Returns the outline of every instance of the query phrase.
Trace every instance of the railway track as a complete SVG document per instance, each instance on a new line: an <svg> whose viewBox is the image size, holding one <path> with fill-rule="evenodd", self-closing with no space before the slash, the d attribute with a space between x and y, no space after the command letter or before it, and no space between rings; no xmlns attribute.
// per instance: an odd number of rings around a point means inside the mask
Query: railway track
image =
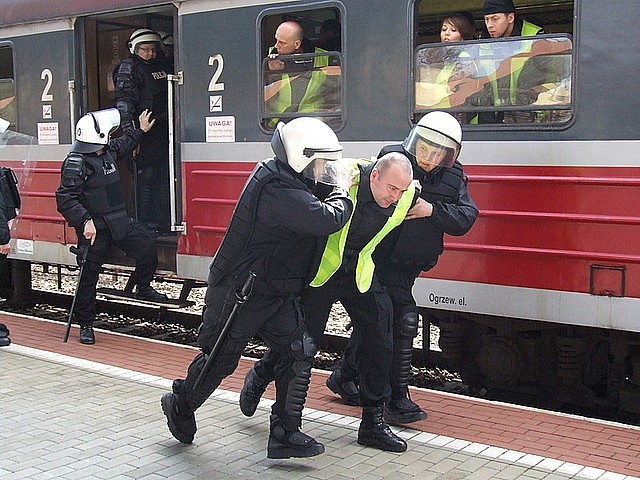
<svg viewBox="0 0 640 480"><path fill-rule="evenodd" d="M204 284L192 289L188 297L189 305L182 307L151 304L125 298L105 298L98 293L96 327L125 334L196 346L196 338L205 291ZM435 346L436 341L431 334L428 342L423 342L420 333L414 346L412 377L410 383L414 386L537 407L550 407L530 398L524 398L497 392L490 392L483 389L472 390L462 383L458 373L447 370L446 363ZM63 323L67 323L68 309L72 300L71 292L75 286L76 273L72 268L52 276L44 266L35 266L33 273L34 288L30 304L19 306L0 301L0 309L39 317ZM315 360L315 367L327 370L334 368L346 346L349 332L345 328L348 322L346 314L338 304L333 310ZM558 405L553 409L564 412L632 424L640 424L640 417L635 415L620 417L605 409L576 407L569 405ZM157 277L154 287L172 298L185 297L181 282L177 282L168 277ZM118 270L103 274L106 278L100 282L116 289L123 290L129 273ZM247 346L244 355L250 358L260 358L267 348L261 340L256 339Z"/></svg>
<svg viewBox="0 0 640 480"><path fill-rule="evenodd" d="M184 282L175 279L169 274L157 274L154 288L174 299L182 299L182 305L158 305L126 298L106 297L99 292L106 290L124 291L131 269L107 266L100 277L97 299L97 310L96 327L121 333L189 345L196 346L196 337L206 289L205 283L195 283L184 289ZM56 267L43 264L33 264L31 271L32 294L27 295L30 304L12 306L10 302L0 303L2 309L66 323L77 276L77 269L73 267ZM437 336L424 343L420 334L414 348L414 361L413 384L417 386L464 393L466 388L459 380L459 376L446 370L445 363L436 347ZM342 307L338 305L332 311L325 334L320 343L315 363L316 368L333 370L347 344L349 331L345 328L349 320ZM248 357L259 358L267 348L261 340L257 339L250 343L244 353ZM438 329L432 328L436 334Z"/></svg>
<svg viewBox="0 0 640 480"><path fill-rule="evenodd" d="M118 332L196 346L196 330L200 323L200 312L174 306L167 306L138 301L125 298L116 299L112 296L105 298L98 293L96 304L98 315L96 322L97 327ZM31 305L14 306L8 305L3 308L19 313L23 313L66 323L68 316L68 309L72 301L72 294L58 291L34 289L30 297L33 301ZM321 357L325 358L338 357L345 348L348 340L348 330L341 334L328 331L320 342ZM445 367L439 351L417 347L414 350L414 363L421 367ZM261 342L257 340L249 347L248 356L258 356L262 353ZM335 319L341 312L333 312L334 319L332 329L336 330L342 328L335 324L346 324L348 320Z"/></svg>

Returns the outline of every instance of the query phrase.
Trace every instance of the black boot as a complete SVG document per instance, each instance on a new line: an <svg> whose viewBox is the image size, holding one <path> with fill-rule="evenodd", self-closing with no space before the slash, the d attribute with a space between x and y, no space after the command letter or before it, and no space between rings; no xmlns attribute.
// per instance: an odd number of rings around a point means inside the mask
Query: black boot
<svg viewBox="0 0 640 480"><path fill-rule="evenodd" d="M286 431L280 418L276 415L272 414L270 418L270 433L267 451L267 458L275 459L296 458L302 458L315 456L325 452L324 445L318 442L310 436L303 433L298 430L292 431Z"/></svg>
<svg viewBox="0 0 640 480"><path fill-rule="evenodd" d="M137 291L134 298L154 302L164 302L168 301L167 295L158 292L148 285L146 286L142 286L138 285Z"/></svg>
<svg viewBox="0 0 640 480"><path fill-rule="evenodd" d="M194 412L187 416L179 414L177 405L178 399L178 395L171 392L163 395L161 401L162 410L167 418L167 424L172 435L180 442L186 444L192 444L197 428Z"/></svg>
<svg viewBox="0 0 640 480"><path fill-rule="evenodd" d="M252 367L246 374L243 387L240 393L239 403L242 413L246 416L251 417L255 412L261 398L267 387L269 382L259 376Z"/></svg>
<svg viewBox="0 0 640 480"><path fill-rule="evenodd" d="M384 412L384 419L391 424L406 424L416 422L427 418L428 414L424 411L414 402L409 398L408 391L405 397L398 399L392 399L385 405Z"/></svg>
<svg viewBox="0 0 640 480"><path fill-rule="evenodd" d="M344 404L354 406L361 406L358 386L352 380L345 378L341 367L339 365L326 380L326 386L333 392L341 397Z"/></svg>
<svg viewBox="0 0 640 480"><path fill-rule="evenodd" d="M378 407L363 407L362 420L359 429L357 443L362 445L380 449L384 451L397 452L404 452L407 448L407 443L392 432L388 425L383 422L383 406Z"/></svg>
<svg viewBox="0 0 640 480"><path fill-rule="evenodd" d="M80 330L79 339L80 343L90 345L95 344L95 336L93 328L91 325L81 325Z"/></svg>
<svg viewBox="0 0 640 480"><path fill-rule="evenodd" d="M394 321L393 353L390 374L390 384L392 392L392 398L386 405L384 411L384 420L391 424L406 424L426 419L428 414L410 399L408 388L411 372L411 366L413 350L413 339L417 333L419 316L417 312L406 312Z"/></svg>
<svg viewBox="0 0 640 480"><path fill-rule="evenodd" d="M0 323L0 346L7 346L11 344L11 339L10 341L9 334L10 332L6 325L2 323Z"/></svg>

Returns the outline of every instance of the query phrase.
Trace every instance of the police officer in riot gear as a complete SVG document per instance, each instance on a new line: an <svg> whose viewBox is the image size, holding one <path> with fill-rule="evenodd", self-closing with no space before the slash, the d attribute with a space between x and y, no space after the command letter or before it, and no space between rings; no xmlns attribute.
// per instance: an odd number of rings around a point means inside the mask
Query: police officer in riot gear
<svg viewBox="0 0 640 480"><path fill-rule="evenodd" d="M151 111L156 124L152 131L141 140L139 151L135 157L136 193L136 218L151 230L166 233L170 231L169 206L169 151L167 103L167 75L173 72L169 62L161 61L158 55L162 48L161 36L155 31L144 28L135 31L131 34L128 45L131 56L122 60L113 73L116 108L121 112L123 131L135 128L135 119L145 109Z"/></svg>
<svg viewBox="0 0 640 480"><path fill-rule="evenodd" d="M11 286L9 271L10 266L6 259L11 250L10 239L11 239L9 222L17 216L17 211L20 207L20 198L17 186L17 180L13 171L8 168L0 167L0 280L0 287ZM2 135L2 130L4 126L0 117L0 138Z"/></svg>
<svg viewBox="0 0 640 480"><path fill-rule="evenodd" d="M9 222L16 217L20 201L16 186L15 177L12 171L1 169L0 172L0 272L3 269L6 256L10 253L10 231ZM10 122L0 117L0 140L2 140L10 125Z"/></svg>
<svg viewBox="0 0 640 480"><path fill-rule="evenodd" d="M186 379L174 381L172 393L165 394L161 401L170 432L182 443L192 443L197 428L194 413L214 391L225 377L233 372L248 341L257 334L284 357L283 366L276 374L276 401L272 408L267 456L271 458L308 457L323 453L324 446L300 431L302 411L307 391L315 346L307 333L298 298L309 279L311 263L322 240L345 225L352 213L352 203L344 189L336 188L322 201L311 191L318 182L336 185L342 149L334 132L320 120L305 117L294 119L287 124L279 123L270 144L276 157L259 163L252 173L239 199L226 234L211 264L202 320L198 335L198 343L202 350L189 365ZM250 274L256 274L252 291L232 319L226 334L220 335L236 302L236 295ZM198 378L218 340L222 343L200 383Z"/></svg>
<svg viewBox="0 0 640 480"><path fill-rule="evenodd" d="M357 440L359 444L387 451L402 452L407 448L406 442L392 432L383 421L383 407L390 390L388 378L392 352L392 338L391 333L392 307L390 298L379 281L372 255L380 241L401 224L415 199L415 190L412 181L412 167L409 159L400 152L391 152L375 162L359 161L354 166L357 172L356 183L349 192L356 205L352 217L344 228L329 237L310 284L300 298L311 337L317 341L324 332L332 304L341 301L353 323L354 331L364 346L359 352L354 364L361 380L362 416ZM261 395L279 367L279 353L271 349L247 373L239 402L242 412L249 417L254 414Z"/></svg>
<svg viewBox="0 0 640 480"><path fill-rule="evenodd" d="M168 59L171 63L171 71L173 71L174 47L174 37L172 33L162 31L158 31L159 36L161 37L162 47L162 55L159 57L163 59Z"/></svg>
<svg viewBox="0 0 640 480"><path fill-rule="evenodd" d="M136 297L147 301L166 301L168 297L155 291L150 284L157 266L157 256L154 239L140 223L130 218L126 212L119 175L116 165L118 159L130 154L144 136L155 124L150 118L151 112L144 110L139 117L139 128L126 130L124 135L111 141L109 136L120 124L120 114L116 108L87 113L76 124L76 139L61 168L61 183L56 192L57 209L77 232L78 248L88 248L87 258L77 289L74 317L80 326L80 342L84 344L95 344L95 337L92 326L96 311L95 307L96 287L100 271L109 247L113 244L136 260L136 269L132 275L136 289Z"/></svg>
<svg viewBox="0 0 640 480"><path fill-rule="evenodd" d="M420 182L421 190L420 197L400 227L385 238L376 251L375 257L380 280L392 298L394 312L393 333L393 356L390 378L392 395L385 405L384 419L394 424L405 424L425 419L428 415L408 396L408 385L410 377L413 339L417 334L419 316L412 290L415 280L421 271L427 271L435 266L444 249L443 234L459 236L468 232L477 218L478 210L467 189L467 178L460 163L457 159L461 148L462 130L458 121L448 113L437 111L426 114L421 118L401 145L389 145L380 150L379 157L391 152L402 152L412 160L414 179ZM352 339L342 363L327 380L327 386L348 404L359 404L359 394L353 358L357 349L357 339Z"/></svg>

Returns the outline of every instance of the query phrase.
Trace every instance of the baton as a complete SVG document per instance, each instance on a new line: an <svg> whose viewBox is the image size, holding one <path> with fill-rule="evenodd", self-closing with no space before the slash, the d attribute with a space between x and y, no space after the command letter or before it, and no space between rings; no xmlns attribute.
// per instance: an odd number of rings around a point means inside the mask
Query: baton
<svg viewBox="0 0 640 480"><path fill-rule="evenodd" d="M210 369L226 335L226 334L239 310L249 297L256 277L256 272L250 271L246 281L240 290L236 292L236 301L227 319L217 340L208 356L205 364L194 383L193 390L196 390L200 385Z"/></svg>
<svg viewBox="0 0 640 480"><path fill-rule="evenodd" d="M77 248L74 246L70 246L70 252L76 255L79 263L80 267L75 290L68 318L65 334L63 340L66 343L69 337L72 321L72 317L78 293L79 286L86 261L88 253L89 247L88 245L84 245Z"/></svg>

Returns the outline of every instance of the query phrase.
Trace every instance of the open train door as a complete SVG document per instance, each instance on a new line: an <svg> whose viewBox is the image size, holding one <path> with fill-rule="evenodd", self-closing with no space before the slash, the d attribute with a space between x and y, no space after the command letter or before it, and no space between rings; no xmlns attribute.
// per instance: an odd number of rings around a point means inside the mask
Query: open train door
<svg viewBox="0 0 640 480"><path fill-rule="evenodd" d="M182 185L181 178L182 174L180 152L180 134L181 130L180 125L180 88L183 84L183 72L179 68L177 50L173 42L171 48L174 60L174 73L167 76L168 86L168 114L169 120L168 124L169 146L170 212L170 225L171 231L179 235L186 233L186 226L183 220L182 203ZM178 16L174 16L174 27L172 37L172 41L179 38L178 22L175 20Z"/></svg>
<svg viewBox="0 0 640 480"><path fill-rule="evenodd" d="M123 59L131 55L128 43L132 33L139 29L149 29L177 39L177 8L172 4L112 12L79 18L75 24L78 59L76 67L77 77L75 84L75 111L76 119L87 112L115 107L115 89L113 73ZM159 271L176 272L176 252L177 238L184 229L182 222L180 152L179 143L178 87L180 75L176 74L176 56L172 60L169 53L163 53L163 76L167 82L168 91L167 95L168 141L162 148L168 148L168 168L164 169L168 178L169 192L166 196L156 191L152 192L152 202L166 202L163 208L170 213L170 227L155 231L158 250ZM139 217L139 184L135 161L128 159L118 163L128 214L135 218ZM112 250L110 263L121 264L133 263L117 249ZM122 133L117 131L114 138Z"/></svg>

